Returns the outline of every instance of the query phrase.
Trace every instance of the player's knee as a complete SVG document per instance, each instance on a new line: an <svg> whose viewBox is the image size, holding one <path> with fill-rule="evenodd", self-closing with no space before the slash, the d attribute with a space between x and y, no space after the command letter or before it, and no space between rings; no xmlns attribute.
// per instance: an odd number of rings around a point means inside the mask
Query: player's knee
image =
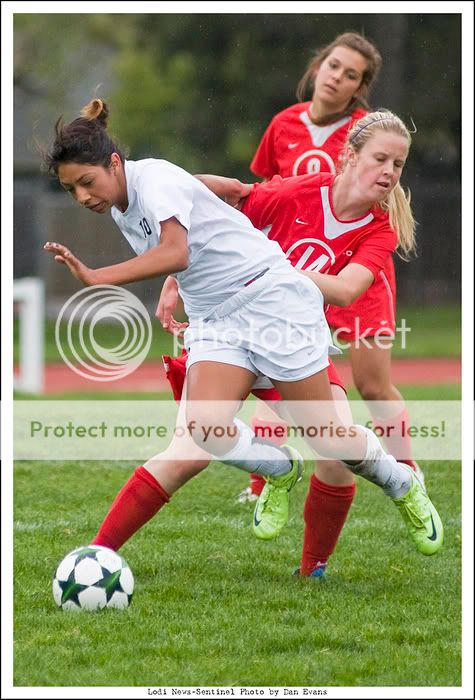
<svg viewBox="0 0 475 700"><path fill-rule="evenodd" d="M184 464L193 464L199 470L207 466L210 460L210 455L193 441L186 427L181 425L175 428L175 433L171 442L167 449L157 457L157 461L167 461L175 463L174 469L181 469Z"/></svg>
<svg viewBox="0 0 475 700"><path fill-rule="evenodd" d="M353 474L340 460L317 460L315 467L314 473L317 478L324 483L342 487L351 486L355 480Z"/></svg>
<svg viewBox="0 0 475 700"><path fill-rule="evenodd" d="M334 460L338 460L341 455L342 447L339 440L324 434L323 433L318 442L318 452L324 462L330 460L330 462Z"/></svg>
<svg viewBox="0 0 475 700"><path fill-rule="evenodd" d="M229 436L230 431L237 429L233 425L233 415L221 415L217 416L215 408L204 405L211 402L200 402L199 406L195 407L188 412L186 418L186 423L189 434L193 442L198 448L207 449L207 445L212 441L218 438Z"/></svg>
<svg viewBox="0 0 475 700"><path fill-rule="evenodd" d="M209 453L202 449L200 444L194 441L188 435L181 440L174 439L166 453L164 453L167 458L172 460L175 464L174 469L185 474L188 469L194 473L197 473L207 467L211 459Z"/></svg>
<svg viewBox="0 0 475 700"><path fill-rule="evenodd" d="M388 394L389 384L384 378L374 377L354 377L355 385L362 398L367 401L372 401L385 400Z"/></svg>

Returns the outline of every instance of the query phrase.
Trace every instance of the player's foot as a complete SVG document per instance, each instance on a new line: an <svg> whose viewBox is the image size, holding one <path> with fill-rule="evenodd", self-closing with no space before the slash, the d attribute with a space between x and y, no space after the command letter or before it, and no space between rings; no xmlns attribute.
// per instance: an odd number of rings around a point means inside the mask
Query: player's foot
<svg viewBox="0 0 475 700"><path fill-rule="evenodd" d="M411 472L412 484L408 492L402 498L392 499L401 514L411 537L419 551L423 554L428 556L436 553L442 548L444 532L442 523L439 515L414 471L402 462L398 464Z"/></svg>
<svg viewBox="0 0 475 700"><path fill-rule="evenodd" d="M256 501L258 499L258 495L253 492L251 487L249 486L238 494L236 501L238 503L244 503Z"/></svg>
<svg viewBox="0 0 475 700"><path fill-rule="evenodd" d="M321 579L325 577L326 564L317 565L310 573L305 575L301 574L300 567L297 567L293 572L292 576L300 576Z"/></svg>
<svg viewBox="0 0 475 700"><path fill-rule="evenodd" d="M253 518L253 530L256 537L265 540L276 538L287 522L289 514L289 493L302 476L303 460L300 454L293 448L289 446L281 447L288 454L292 467L290 471L284 475L277 477L267 477L265 486L257 501Z"/></svg>

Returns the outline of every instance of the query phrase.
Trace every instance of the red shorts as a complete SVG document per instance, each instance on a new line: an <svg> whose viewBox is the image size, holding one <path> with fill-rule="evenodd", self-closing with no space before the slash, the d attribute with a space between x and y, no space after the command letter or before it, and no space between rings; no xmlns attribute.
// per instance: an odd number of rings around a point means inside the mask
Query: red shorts
<svg viewBox="0 0 475 700"><path fill-rule="evenodd" d="M361 338L376 336L395 336L395 312L396 282L393 258L391 257L379 274L378 277L365 293L349 306L345 307L329 306L326 310L325 315L328 323L332 330L336 344L338 345L338 340L351 341Z"/></svg>
<svg viewBox="0 0 475 700"><path fill-rule="evenodd" d="M162 356L164 366L167 378L169 381L175 400L180 401L181 399L186 372L187 351L183 349L181 356L175 358L165 355ZM268 388L254 389L251 393L261 400L268 401L278 401L283 399L280 394L274 387ZM345 387L331 359L329 358L328 374L330 383L339 386L346 392Z"/></svg>

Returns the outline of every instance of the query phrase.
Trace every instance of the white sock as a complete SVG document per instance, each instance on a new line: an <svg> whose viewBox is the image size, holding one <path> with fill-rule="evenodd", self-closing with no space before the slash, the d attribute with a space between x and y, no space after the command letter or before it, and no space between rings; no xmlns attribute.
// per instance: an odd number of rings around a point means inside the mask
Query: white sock
<svg viewBox="0 0 475 700"><path fill-rule="evenodd" d="M229 464L250 473L255 473L267 476L280 476L289 472L292 466L288 456L284 450L269 442L256 438L252 429L239 419L235 417L234 422L238 428L239 432L238 441L234 447L224 455L214 455L214 458L226 464Z"/></svg>
<svg viewBox="0 0 475 700"><path fill-rule="evenodd" d="M386 454L380 442L374 433L363 426L356 426L364 431L367 437L367 444L366 453L363 461L355 465L344 462L347 467L354 473L381 487L385 494L393 499L402 497L408 492L412 484L412 476L409 468L405 467L397 462L393 456Z"/></svg>

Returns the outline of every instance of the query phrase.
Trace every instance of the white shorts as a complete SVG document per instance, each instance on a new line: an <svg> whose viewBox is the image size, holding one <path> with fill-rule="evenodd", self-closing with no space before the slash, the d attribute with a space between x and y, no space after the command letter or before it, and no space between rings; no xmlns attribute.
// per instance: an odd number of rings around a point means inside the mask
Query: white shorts
<svg viewBox="0 0 475 700"><path fill-rule="evenodd" d="M184 335L185 346L188 352L187 368L199 361L212 361L230 364L248 369L258 377L262 376L281 381L296 381L311 376L328 366L328 355L341 352L332 343L331 334L323 312L323 294L313 282L293 269L285 271L269 269L265 274L218 306L204 319L191 321Z"/></svg>

